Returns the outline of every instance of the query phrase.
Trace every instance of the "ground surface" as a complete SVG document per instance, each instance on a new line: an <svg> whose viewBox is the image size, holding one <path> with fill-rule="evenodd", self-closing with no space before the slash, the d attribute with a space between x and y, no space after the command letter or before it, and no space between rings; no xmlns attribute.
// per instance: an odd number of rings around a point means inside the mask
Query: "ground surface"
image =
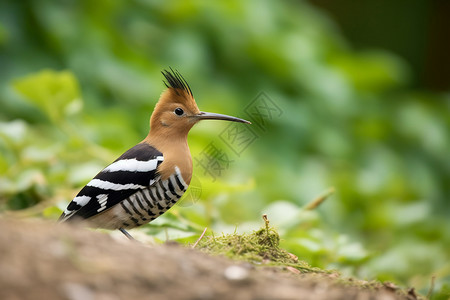
<svg viewBox="0 0 450 300"><path fill-rule="evenodd" d="M246 263L233 261L220 257L213 257L199 251L175 244L148 246L123 239L115 239L106 234L72 227L34 221L23 222L0 219L0 299L68 299L72 300L117 299L313 299L375 299L385 300L404 299L415 299L414 293L401 295L393 288L386 285L367 287L353 287L329 275L305 274L297 274L278 268L256 267Z"/></svg>

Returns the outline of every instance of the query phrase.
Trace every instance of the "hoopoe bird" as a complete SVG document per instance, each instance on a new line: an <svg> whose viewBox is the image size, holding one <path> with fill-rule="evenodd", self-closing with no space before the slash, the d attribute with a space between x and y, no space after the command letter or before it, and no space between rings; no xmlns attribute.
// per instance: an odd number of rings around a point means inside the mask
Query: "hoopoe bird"
<svg viewBox="0 0 450 300"><path fill-rule="evenodd" d="M127 151L96 175L91 181L87 183L70 203L59 218L61 222L80 220L87 222L87 226L114 230L118 229L128 237L133 238L126 230L140 226L153 220L164 213L176 203L186 191L190 183L192 174L192 160L187 140L188 131L200 120L224 120L251 124L243 119L225 115L200 111L196 103L189 85L179 72L171 69L167 70L162 71L167 89L161 95L150 118L150 131L144 140Z"/></svg>

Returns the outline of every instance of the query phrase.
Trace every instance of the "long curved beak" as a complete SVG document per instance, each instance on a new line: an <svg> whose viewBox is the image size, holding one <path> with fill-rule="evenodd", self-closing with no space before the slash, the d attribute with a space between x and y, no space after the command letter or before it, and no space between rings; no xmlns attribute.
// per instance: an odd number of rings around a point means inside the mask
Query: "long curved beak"
<svg viewBox="0 0 450 300"><path fill-rule="evenodd" d="M249 121L235 117L221 114L205 112L199 112L201 113L195 116L200 120L223 120L237 122L245 123L248 124L252 124Z"/></svg>

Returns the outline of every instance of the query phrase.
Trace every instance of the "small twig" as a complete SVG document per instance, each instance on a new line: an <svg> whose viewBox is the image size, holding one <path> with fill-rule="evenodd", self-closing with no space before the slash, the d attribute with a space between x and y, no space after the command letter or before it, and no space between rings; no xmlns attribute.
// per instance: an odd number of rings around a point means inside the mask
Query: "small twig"
<svg viewBox="0 0 450 300"><path fill-rule="evenodd" d="M273 248L275 246L270 236L269 228L270 230L269 223L270 223L268 218L267 214L263 214L262 217L265 223L267 238L270 242Z"/></svg>
<svg viewBox="0 0 450 300"><path fill-rule="evenodd" d="M430 287L426 296L427 299L430 300L433 293L434 288L435 284L436 275L433 275L431 278L431 280Z"/></svg>
<svg viewBox="0 0 450 300"><path fill-rule="evenodd" d="M331 195L335 193L335 189L336 188L332 187L327 190L327 191L323 193L313 200L306 205L304 207L305 210L313 210L319 206L322 203Z"/></svg>
<svg viewBox="0 0 450 300"><path fill-rule="evenodd" d="M167 227L164 227L165 236L166 240L166 243L169 239L169 236Z"/></svg>
<svg viewBox="0 0 450 300"><path fill-rule="evenodd" d="M193 245L192 248L195 248L200 241L203 237L207 230L207 228L206 226L202 234L201 235Z"/></svg>
<svg viewBox="0 0 450 300"><path fill-rule="evenodd" d="M265 224L267 235L269 235L269 223L271 222L269 222L267 214L263 214L262 217L265 223Z"/></svg>

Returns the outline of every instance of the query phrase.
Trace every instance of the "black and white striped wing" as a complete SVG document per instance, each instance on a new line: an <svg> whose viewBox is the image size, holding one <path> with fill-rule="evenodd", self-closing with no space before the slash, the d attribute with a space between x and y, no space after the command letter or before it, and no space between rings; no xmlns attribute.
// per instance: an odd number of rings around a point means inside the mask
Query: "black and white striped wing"
<svg viewBox="0 0 450 300"><path fill-rule="evenodd" d="M100 172L87 184L69 204L67 208L58 220L63 221L74 219L87 219L109 209L140 190L147 188L161 179L157 173L157 169L163 160L163 154L153 147L145 143L140 143L127 151L115 161Z"/></svg>

